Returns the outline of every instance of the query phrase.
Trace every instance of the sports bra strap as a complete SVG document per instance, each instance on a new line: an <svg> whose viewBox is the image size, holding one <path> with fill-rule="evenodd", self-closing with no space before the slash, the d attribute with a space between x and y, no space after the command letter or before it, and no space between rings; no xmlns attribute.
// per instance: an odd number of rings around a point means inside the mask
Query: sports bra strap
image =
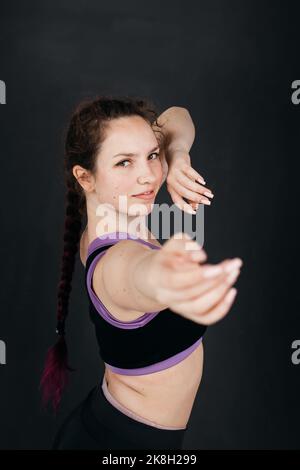
<svg viewBox="0 0 300 470"><path fill-rule="evenodd" d="M102 235L96 238L89 244L88 249L88 256L96 249L101 246L110 245L117 243L119 241L129 239L134 240L151 247L155 249L160 249L161 247L154 244L146 240L140 238L135 235L126 232L122 232L116 231L118 232L111 232L107 234Z"/></svg>
<svg viewBox="0 0 300 470"><path fill-rule="evenodd" d="M160 249L158 246L139 238L136 238L125 232L115 232L114 235L118 233L124 233L127 237L99 237L92 241L88 248L88 255L85 268L85 281L88 294L91 301L99 315L112 325L122 328L127 329L135 328L143 326L156 316L161 311L153 312L146 312L137 319L126 322L119 320L110 313L97 295L92 287L92 278L97 262L105 253L109 247L124 239L131 239L147 245L153 248Z"/></svg>

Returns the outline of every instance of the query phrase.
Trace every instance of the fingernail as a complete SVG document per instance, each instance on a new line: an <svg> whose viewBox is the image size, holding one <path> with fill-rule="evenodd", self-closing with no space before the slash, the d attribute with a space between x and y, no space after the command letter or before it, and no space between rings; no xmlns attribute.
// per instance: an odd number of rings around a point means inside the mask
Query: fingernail
<svg viewBox="0 0 300 470"><path fill-rule="evenodd" d="M202 273L204 278L210 278L218 275L222 273L223 270L222 267L218 266L211 266L213 267L208 267L204 268Z"/></svg>
<svg viewBox="0 0 300 470"><path fill-rule="evenodd" d="M203 257L203 253L200 251L196 252L194 252L190 254L191 259L195 261L201 260Z"/></svg>
<svg viewBox="0 0 300 470"><path fill-rule="evenodd" d="M196 211L192 209L191 209L187 212L190 214L195 215L196 213Z"/></svg>
<svg viewBox="0 0 300 470"><path fill-rule="evenodd" d="M228 282L228 284L230 284L234 282L238 276L240 271L238 270L240 269L232 271L228 276L227 275L226 282Z"/></svg>
<svg viewBox="0 0 300 470"><path fill-rule="evenodd" d="M201 251L202 247L197 241L190 239L190 241L186 243L185 247L187 251L194 251L198 252Z"/></svg>
<svg viewBox="0 0 300 470"><path fill-rule="evenodd" d="M196 210L195 212L190 205L186 205L184 208L183 210L182 208L183 211L189 214L194 214L192 215L196 214Z"/></svg>
<svg viewBox="0 0 300 470"><path fill-rule="evenodd" d="M231 288L227 294L224 299L225 302L229 304L233 301L237 293L237 289L235 288Z"/></svg>
<svg viewBox="0 0 300 470"><path fill-rule="evenodd" d="M230 272L237 268L241 267L242 265L242 260L238 258L233 259L235 260L229 261L229 263L224 268L226 272Z"/></svg>
<svg viewBox="0 0 300 470"><path fill-rule="evenodd" d="M202 199L202 201L201 202L206 205L211 205L211 201L209 201Z"/></svg>
<svg viewBox="0 0 300 470"><path fill-rule="evenodd" d="M197 178L197 180L200 184L204 184L205 186L206 183L204 179L202 178Z"/></svg>
<svg viewBox="0 0 300 470"><path fill-rule="evenodd" d="M204 195L205 195L209 197L214 197L214 194L210 192L206 191L205 190Z"/></svg>

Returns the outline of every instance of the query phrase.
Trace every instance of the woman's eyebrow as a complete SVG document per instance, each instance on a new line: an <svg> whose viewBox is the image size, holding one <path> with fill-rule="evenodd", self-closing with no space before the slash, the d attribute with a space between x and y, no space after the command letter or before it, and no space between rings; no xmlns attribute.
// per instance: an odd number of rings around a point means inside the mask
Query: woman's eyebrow
<svg viewBox="0 0 300 470"><path fill-rule="evenodd" d="M139 154L132 153L128 153L122 152L117 154L112 157L113 158L120 156L136 157ZM153 152L158 149L159 151L159 147L158 145L152 149L147 153L149 153Z"/></svg>

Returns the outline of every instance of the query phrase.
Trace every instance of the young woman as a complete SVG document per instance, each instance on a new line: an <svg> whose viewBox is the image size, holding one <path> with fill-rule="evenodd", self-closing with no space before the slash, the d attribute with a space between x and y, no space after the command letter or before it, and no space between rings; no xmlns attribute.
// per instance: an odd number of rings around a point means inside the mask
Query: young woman
<svg viewBox="0 0 300 470"><path fill-rule="evenodd" d="M161 245L144 224L142 233L137 227L136 220L143 221L152 210L156 195L165 180L173 202L184 210L196 209L199 203L209 204L213 194L205 186L204 180L191 166L189 152L194 139L194 127L188 112L182 108L172 107L159 116L150 101L132 98L97 97L93 100L82 102L73 112L67 134L65 149L66 213L61 282L58 291L57 332L59 336L57 344L49 350L41 383L45 404L50 398L56 411L69 371L65 338L65 323L76 253L79 247L81 261L85 270L85 287L89 300L89 316L94 325L101 357L104 362L104 373L101 380L63 422L55 438L52 449L181 449L196 394L201 381L203 366L203 336L207 327L223 318L229 312L237 290L232 287L239 274L242 261L238 258L213 265L206 264L207 256L199 244L183 233L177 234ZM87 220L86 229L81 233L83 215Z"/></svg>

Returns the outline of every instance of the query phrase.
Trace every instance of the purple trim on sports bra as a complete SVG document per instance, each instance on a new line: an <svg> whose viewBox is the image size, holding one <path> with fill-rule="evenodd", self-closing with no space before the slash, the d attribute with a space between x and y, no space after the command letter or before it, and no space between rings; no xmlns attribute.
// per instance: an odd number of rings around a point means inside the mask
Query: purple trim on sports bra
<svg viewBox="0 0 300 470"><path fill-rule="evenodd" d="M127 369L115 367L105 362L104 363L108 368L114 372L119 374L132 376L148 374L154 373L171 367L180 362L193 352L198 346L202 342L203 336L198 339L195 343L188 348L181 352L176 354L169 358L165 360L150 365L145 367L132 369Z"/></svg>
<svg viewBox="0 0 300 470"><path fill-rule="evenodd" d="M154 312L146 312L137 319L126 322L119 320L110 313L94 291L92 287L92 276L99 258L105 254L106 250L105 250L96 255L89 267L87 277L87 287L92 303L99 314L107 321L111 324L120 328L127 329L131 329L141 327L143 326L153 319L160 311ZM89 245L88 250L88 256L98 248L109 244L110 243L114 244L121 240L128 239L132 239L157 249L161 248L140 238L136 238L132 235L125 232L113 232L101 236L92 241ZM121 233L121 237L115 236Z"/></svg>
<svg viewBox="0 0 300 470"><path fill-rule="evenodd" d="M120 232L116 231L118 232L111 232L107 234L102 235L94 239L88 246L87 256L88 256L94 251L101 246L103 246L103 241L111 241L113 244L117 241L128 239L136 240L144 244L152 247L156 249L160 249L161 247L135 236L135 235L127 233L128 232ZM116 235L119 234L119 236Z"/></svg>

